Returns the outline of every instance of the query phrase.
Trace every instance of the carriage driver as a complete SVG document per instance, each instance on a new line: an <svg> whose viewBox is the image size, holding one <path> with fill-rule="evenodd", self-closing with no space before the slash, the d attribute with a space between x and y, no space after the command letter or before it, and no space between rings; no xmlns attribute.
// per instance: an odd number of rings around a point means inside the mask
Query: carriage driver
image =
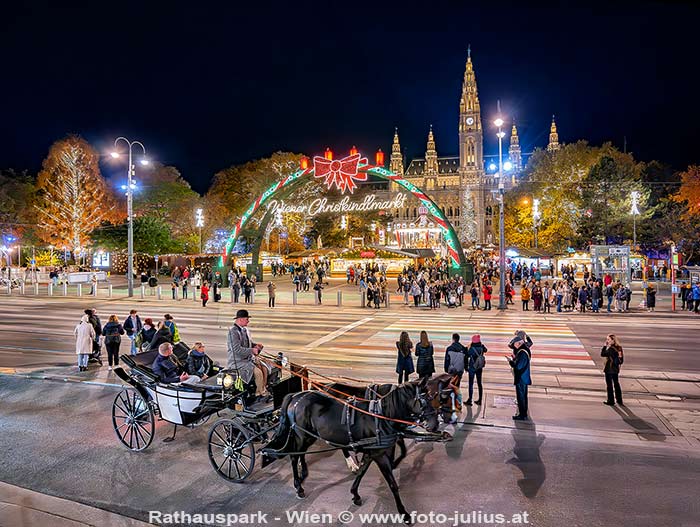
<svg viewBox="0 0 700 527"><path fill-rule="evenodd" d="M259 397L267 397L266 383L265 366L257 361L257 356L263 348L263 344L253 343L247 328L250 316L247 310L241 309L236 312L234 325L229 330L227 341L227 369L233 369L238 371L241 378L246 384L250 384L254 377L256 390L255 395Z"/></svg>

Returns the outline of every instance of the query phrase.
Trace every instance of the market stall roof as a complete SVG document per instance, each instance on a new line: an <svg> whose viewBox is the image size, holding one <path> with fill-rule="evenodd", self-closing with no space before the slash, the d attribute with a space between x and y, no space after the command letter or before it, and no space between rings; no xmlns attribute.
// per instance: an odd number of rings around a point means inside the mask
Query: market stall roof
<svg viewBox="0 0 700 527"><path fill-rule="evenodd" d="M288 253L287 257L297 258L297 257L320 256L327 256L336 255L343 251L343 249L331 248L324 248L320 249L310 249Z"/></svg>
<svg viewBox="0 0 700 527"><path fill-rule="evenodd" d="M416 258L434 258L436 255L433 249L429 248L405 248L401 249L402 253L411 255Z"/></svg>
<svg viewBox="0 0 700 527"><path fill-rule="evenodd" d="M551 253L547 253L541 250L532 248L524 248L508 247L506 253L506 255L517 253L516 255L508 257L542 258L550 258L553 256Z"/></svg>

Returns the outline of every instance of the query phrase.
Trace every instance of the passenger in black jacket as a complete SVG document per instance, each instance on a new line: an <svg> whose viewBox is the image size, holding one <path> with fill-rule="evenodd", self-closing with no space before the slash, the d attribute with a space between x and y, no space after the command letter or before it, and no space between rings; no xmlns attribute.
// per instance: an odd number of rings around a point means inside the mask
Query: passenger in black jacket
<svg viewBox="0 0 700 527"><path fill-rule="evenodd" d="M159 378L160 382L167 383L177 383L186 381L191 377L185 372L180 373L180 369L170 358L173 352L172 344L168 343L164 343L158 349L159 352L152 365L152 370Z"/></svg>
<svg viewBox="0 0 700 527"><path fill-rule="evenodd" d="M604 369L605 378L607 390L607 400L603 403L614 407L616 399L619 405L623 406L623 402L621 388L619 382L619 377L620 367L624 361L623 350L616 336L612 334L607 337L605 344L601 350L601 356L606 358Z"/></svg>
<svg viewBox="0 0 700 527"><path fill-rule="evenodd" d="M205 346L200 342L196 342L193 348L189 353L187 359L187 370L190 375L197 375L204 381L209 375L213 365L211 359L205 354Z"/></svg>

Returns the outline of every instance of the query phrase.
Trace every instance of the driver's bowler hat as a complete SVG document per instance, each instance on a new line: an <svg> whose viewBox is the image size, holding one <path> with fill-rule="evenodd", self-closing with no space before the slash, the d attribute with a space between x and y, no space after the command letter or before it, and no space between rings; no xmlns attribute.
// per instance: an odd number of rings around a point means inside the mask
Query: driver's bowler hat
<svg viewBox="0 0 700 527"><path fill-rule="evenodd" d="M243 309L241 309L237 311L235 317L236 319L241 318L250 318L250 316L247 310Z"/></svg>

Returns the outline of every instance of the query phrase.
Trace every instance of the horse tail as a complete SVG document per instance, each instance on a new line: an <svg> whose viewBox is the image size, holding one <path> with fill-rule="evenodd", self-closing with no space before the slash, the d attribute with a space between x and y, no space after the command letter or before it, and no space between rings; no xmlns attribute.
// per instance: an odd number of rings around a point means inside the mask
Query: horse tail
<svg viewBox="0 0 700 527"><path fill-rule="evenodd" d="M266 456L276 459L284 457L285 453L284 451L288 446L290 434L292 433L292 426L288 414L289 406L293 398L297 394L287 394L283 400L280 410L280 419L276 430L272 438L265 446L263 450Z"/></svg>

